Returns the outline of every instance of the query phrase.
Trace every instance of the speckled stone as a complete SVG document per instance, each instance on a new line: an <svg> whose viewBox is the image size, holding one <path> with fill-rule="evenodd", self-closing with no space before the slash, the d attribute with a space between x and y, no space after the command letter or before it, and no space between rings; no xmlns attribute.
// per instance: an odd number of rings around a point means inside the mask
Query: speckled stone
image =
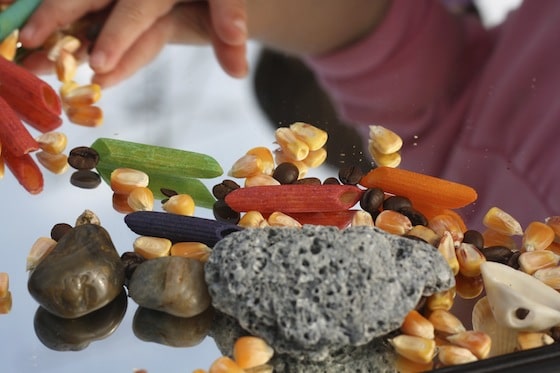
<svg viewBox="0 0 560 373"><path fill-rule="evenodd" d="M204 277L204 266L201 261L177 256L168 256L147 260L137 266L128 283L129 296L140 306L168 313L175 316L184 317L190 317L198 315L208 308L210 304L210 298Z"/></svg>
<svg viewBox="0 0 560 373"><path fill-rule="evenodd" d="M408 312L413 309L422 297L454 287L454 277L446 262L432 245L414 240L389 234L375 228L358 227L341 230L334 227L316 226L306 226L302 228L279 228L249 229L231 234L215 245L205 268L208 287L215 308L235 318L243 329L266 340L278 353L315 361L325 360L334 352L348 346L360 346L397 329Z"/></svg>

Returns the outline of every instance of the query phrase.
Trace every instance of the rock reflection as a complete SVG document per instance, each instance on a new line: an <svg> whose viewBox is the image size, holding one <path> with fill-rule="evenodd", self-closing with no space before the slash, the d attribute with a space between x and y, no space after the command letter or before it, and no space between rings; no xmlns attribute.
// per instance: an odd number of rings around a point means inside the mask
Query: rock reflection
<svg viewBox="0 0 560 373"><path fill-rule="evenodd" d="M98 310L81 317L72 319L62 318L51 313L41 306L37 309L34 319L34 326L35 332L39 340L48 348L57 351L79 351L88 347L91 342L107 338L117 329L123 319L126 312L128 302L128 298L124 289L113 301Z"/></svg>
<svg viewBox="0 0 560 373"><path fill-rule="evenodd" d="M160 311L154 310L139 306L136 311L133 321L133 331L137 338L143 341L156 343L172 347L192 347L201 343L208 334L212 325L215 311L211 308L195 316L186 318L176 316Z"/></svg>

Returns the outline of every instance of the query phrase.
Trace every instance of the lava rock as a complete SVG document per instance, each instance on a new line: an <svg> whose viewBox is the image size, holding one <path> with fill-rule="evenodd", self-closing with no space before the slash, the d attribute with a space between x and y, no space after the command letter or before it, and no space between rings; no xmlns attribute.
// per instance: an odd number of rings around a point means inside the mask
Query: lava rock
<svg viewBox="0 0 560 373"><path fill-rule="evenodd" d="M122 292L125 278L124 267L107 231L103 227L93 224L86 224L75 227L65 234L58 242L54 248L36 267L31 273L28 282L28 289L33 298L50 313L63 318L75 318L83 316L108 304Z"/></svg>
<svg viewBox="0 0 560 373"><path fill-rule="evenodd" d="M175 256L168 256L147 260L137 266L128 283L129 296L139 305L143 307L168 313L175 316L184 317L196 316L206 310L210 304L210 298L204 276L204 265L198 260Z"/></svg>
<svg viewBox="0 0 560 373"><path fill-rule="evenodd" d="M298 358L320 361L344 347L363 345L398 328L409 311L415 308L421 297L454 287L454 276L443 257L429 244L390 234L373 227L355 227L342 230L332 227L308 225L301 228L274 227L259 229L249 229L231 234L216 244L205 267L206 279L214 308L235 318L243 329L266 340L280 354L287 354Z"/></svg>

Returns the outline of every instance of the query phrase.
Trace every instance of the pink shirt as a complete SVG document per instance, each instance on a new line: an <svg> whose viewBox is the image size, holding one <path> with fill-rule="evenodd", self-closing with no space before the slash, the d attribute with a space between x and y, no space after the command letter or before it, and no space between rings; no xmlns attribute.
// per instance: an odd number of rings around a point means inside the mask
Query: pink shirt
<svg viewBox="0 0 560 373"><path fill-rule="evenodd" d="M461 211L470 227L482 229L482 217L490 207L497 206L515 216L524 227L531 221L560 214L560 0L526 1L497 28L486 30L475 17L456 16L447 11L438 1L430 0L394 0L384 20L373 33L352 46L328 55L311 58L307 61L337 104L343 118L356 124L367 140L369 124L380 124L395 130L404 140L401 168L422 172L471 185L479 192L478 202Z"/></svg>

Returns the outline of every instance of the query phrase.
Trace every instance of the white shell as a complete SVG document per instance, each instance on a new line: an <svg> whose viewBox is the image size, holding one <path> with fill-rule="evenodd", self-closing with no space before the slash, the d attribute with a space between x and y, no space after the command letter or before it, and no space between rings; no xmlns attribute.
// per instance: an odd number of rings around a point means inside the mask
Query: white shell
<svg viewBox="0 0 560 373"><path fill-rule="evenodd" d="M481 265L481 270L485 289L492 312L497 322L502 325L516 330L529 331L541 331L560 324L560 293L540 281L532 276L503 264L492 262L486 262ZM524 309L530 312L523 318L517 317L515 312L519 309Z"/></svg>
<svg viewBox="0 0 560 373"><path fill-rule="evenodd" d="M473 307L472 316L472 322L473 330L483 332L490 336L492 342L490 351L488 357L497 356L509 353L514 352L517 346L517 337L518 331L508 327L498 324L491 310L488 299L486 296L479 299Z"/></svg>

